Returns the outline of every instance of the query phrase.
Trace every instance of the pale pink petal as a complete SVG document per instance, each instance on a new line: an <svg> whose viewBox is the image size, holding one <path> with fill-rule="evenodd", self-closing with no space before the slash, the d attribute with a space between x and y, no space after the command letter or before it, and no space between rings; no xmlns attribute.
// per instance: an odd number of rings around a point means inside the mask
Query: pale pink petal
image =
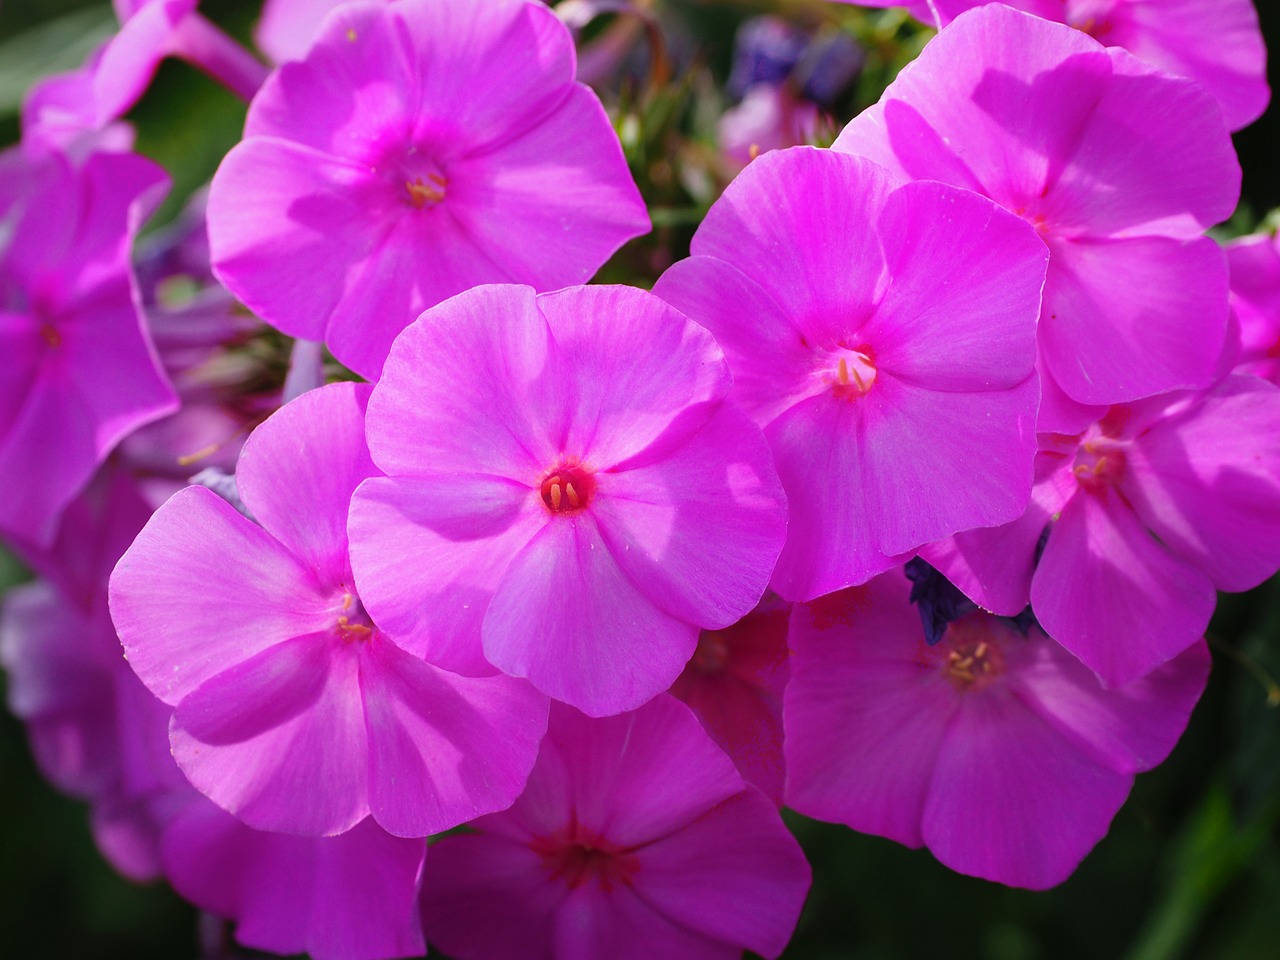
<svg viewBox="0 0 1280 960"><path fill-rule="evenodd" d="M450 165L448 204L462 236L486 253L511 281L529 283L544 291L588 282L596 271L625 241L650 231L647 211L627 167L619 141L598 98L588 88L574 84L551 113L521 135L502 138L469 154ZM513 58L513 64L532 64L533 58L524 53ZM516 115L524 116L529 108L522 104Z"/></svg>
<svg viewBox="0 0 1280 960"><path fill-rule="evenodd" d="M367 431L371 453L378 466L390 475L491 474L535 486L545 470L554 467L565 425L567 401L552 338L530 288L492 285L473 290L427 312L398 338L369 404Z"/></svg>
<svg viewBox="0 0 1280 960"><path fill-rule="evenodd" d="M256 428L245 444L236 468L237 489L256 521L304 563L320 581L322 587L334 588L351 579L347 553L347 516L351 496L360 481L379 472L370 460L364 438L364 414L370 387L341 382L304 393Z"/></svg>
<svg viewBox="0 0 1280 960"><path fill-rule="evenodd" d="M238 299L272 325L290 335L312 340L324 340L327 318L342 300L356 268L377 249L394 224L394 197L361 166L307 146L271 137L255 137L237 144L222 161L210 187L208 214L209 240L214 274ZM388 322L404 324L409 318L390 317Z"/></svg>
<svg viewBox="0 0 1280 960"><path fill-rule="evenodd" d="M316 836L338 834L351 828L369 813L369 752L359 680L358 652L327 632L281 642L209 679L179 702L170 732L175 760L197 789L252 828Z"/></svg>
<svg viewBox="0 0 1280 960"><path fill-rule="evenodd" d="M1045 631L1095 671L1109 687L1127 684L1177 655L1203 636L1216 602L1216 592L1209 577L1169 552L1143 527L1130 508L1114 494L1093 495L1082 491L1071 500L1052 529L1032 583L1032 604Z"/></svg>
<svg viewBox="0 0 1280 960"><path fill-rule="evenodd" d="M543 693L573 705L593 716L605 716L636 708L670 686L696 648L697 627L663 613L633 583L616 562L592 518L586 512L574 518L553 518L510 562L485 615L482 634L485 657L506 674L528 678Z"/></svg>
<svg viewBox="0 0 1280 960"><path fill-rule="evenodd" d="M365 482L354 495L349 521L351 560L361 601L380 628L405 649L449 670L473 676L494 673L481 651L480 628L488 605L511 560L546 523L547 513L539 498L522 495L520 511L510 516L505 503L496 496L471 505L468 512L448 508L465 506L439 494L440 483L433 478L420 487L418 478L401 479L376 478ZM441 528L456 535L469 531L484 531L479 539L452 539L436 530ZM495 481L480 489L488 495L508 488ZM483 506L493 506L493 513L482 513Z"/></svg>
<svg viewBox="0 0 1280 960"><path fill-rule="evenodd" d="M587 286L545 295L537 301L556 347L556 358L572 384L568 387L570 414L562 448L600 471L609 469L646 449L661 437L670 445L675 427L682 427L681 440L703 426L716 409L711 405L728 394L732 381L721 351L709 333L663 302L642 290L621 286ZM558 465L552 460L542 465L545 471Z"/></svg>
<svg viewBox="0 0 1280 960"><path fill-rule="evenodd" d="M861 159L807 146L766 154L750 164L709 211L692 244L693 255L726 261L758 283L784 310L801 334L814 345L825 345L851 335L866 321L883 285L883 259L876 233L876 215L894 184L887 171ZM713 313L705 318L709 328L719 337L721 325ZM727 312L724 325L753 321ZM803 257L789 255L780 261L784 251L803 251ZM795 190L796 182L804 183L804 190Z"/></svg>
<svg viewBox="0 0 1280 960"><path fill-rule="evenodd" d="M546 727L547 701L525 683L504 677L468 679L439 670L390 644L374 639L360 666L360 679L370 750L370 804L377 823L396 836L422 836L443 832L475 817L508 808L519 796L533 766Z"/></svg>
<svg viewBox="0 0 1280 960"><path fill-rule="evenodd" d="M1085 404L1105 404L1132 400L1177 388L1203 386L1212 378L1225 337L1227 318L1227 276L1224 255L1210 238L1183 240L1154 236L1128 239L1053 240L1040 329L1042 350L1049 371L1068 396Z"/></svg>
<svg viewBox="0 0 1280 960"><path fill-rule="evenodd" d="M346 0L266 0L263 5L262 14L253 32L255 43L275 64L302 58L309 48L325 15Z"/></svg>
<svg viewBox="0 0 1280 960"><path fill-rule="evenodd" d="M174 495L153 517L115 568L110 584L111 612L132 668L155 694L171 706L231 664L238 663L282 641L333 626L331 602L315 585L308 571L273 538L208 489L193 486Z"/></svg>
<svg viewBox="0 0 1280 960"><path fill-rule="evenodd" d="M904 553L944 536L974 527L988 527L1016 519L1028 505L1036 449L1035 412L1038 385L1032 377L1011 390L943 394L882 373L869 394L857 401L864 405L862 442L864 498L876 531L876 545L887 555Z"/></svg>
<svg viewBox="0 0 1280 960"><path fill-rule="evenodd" d="M1121 486L1137 514L1170 551L1204 571L1219 589L1236 592L1256 586L1280 568L1280 448L1262 439L1280 436L1280 391L1267 381L1236 375L1221 383L1183 415L1161 420L1135 442L1128 456L1128 469Z"/></svg>
<svg viewBox="0 0 1280 960"><path fill-rule="evenodd" d="M870 321L858 333L874 352L877 370L937 391L986 392L1018 386L1032 373L1035 359L1035 331L1048 251L1031 227L985 198L936 182L912 182L904 185L887 198L877 224L891 280Z"/></svg>
<svg viewBox="0 0 1280 960"><path fill-rule="evenodd" d="M635 468L602 473L591 511L599 522L601 535L619 566L653 603L672 615L707 628L724 628L742 618L761 598L786 535L786 502L764 437L743 413L726 405L672 454Z"/></svg>

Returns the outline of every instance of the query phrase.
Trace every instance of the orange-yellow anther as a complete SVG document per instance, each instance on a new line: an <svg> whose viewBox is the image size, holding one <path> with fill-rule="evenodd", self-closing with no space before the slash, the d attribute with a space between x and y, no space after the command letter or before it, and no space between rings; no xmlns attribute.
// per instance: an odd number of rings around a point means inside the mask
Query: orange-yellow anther
<svg viewBox="0 0 1280 960"><path fill-rule="evenodd" d="M565 486L565 492L569 502L570 508L577 509L581 504L579 496L571 482L567 482Z"/></svg>
<svg viewBox="0 0 1280 960"><path fill-rule="evenodd" d="M410 204L418 209L438 203L444 199L447 182L443 176L437 173L428 173L425 179L420 176L406 182L405 186L409 197Z"/></svg>
<svg viewBox="0 0 1280 960"><path fill-rule="evenodd" d="M874 385L876 377L876 365L867 350L843 351L838 357L834 378L827 374L827 380L831 385L833 394L839 399L855 399L867 393Z"/></svg>
<svg viewBox="0 0 1280 960"><path fill-rule="evenodd" d="M562 495L560 483L553 481L550 488L550 496L552 509L556 511L560 511L562 500Z"/></svg>
<svg viewBox="0 0 1280 960"><path fill-rule="evenodd" d="M340 637L348 643L368 640L373 632L373 628L368 624L351 623L346 615L337 617L337 630Z"/></svg>
<svg viewBox="0 0 1280 960"><path fill-rule="evenodd" d="M962 644L949 652L944 671L950 680L963 690L982 680L995 678L1004 673L1003 655L998 649L985 642Z"/></svg>

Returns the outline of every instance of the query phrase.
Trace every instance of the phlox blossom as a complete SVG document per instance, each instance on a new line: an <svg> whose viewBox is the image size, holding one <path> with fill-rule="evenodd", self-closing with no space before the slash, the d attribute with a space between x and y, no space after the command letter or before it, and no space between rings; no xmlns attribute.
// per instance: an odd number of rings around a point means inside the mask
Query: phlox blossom
<svg viewBox="0 0 1280 960"><path fill-rule="evenodd" d="M423 922L432 943L459 960L642 960L662 956L686 960L735 960L745 948L772 959L787 945L811 878L803 854L768 800L744 782L682 703L663 695L631 714L592 720L563 705L553 705L551 723L527 791L509 811L476 820L470 831L434 843L423 882Z"/></svg>
<svg viewBox="0 0 1280 960"><path fill-rule="evenodd" d="M712 332L725 350L734 378L734 398L766 432L790 505L790 529L771 586L784 598L801 601L871 578L926 542L966 528L1002 523L1022 513L1030 490L1036 414L1035 329L1047 254L1032 229L982 196L937 183L898 184L888 172L868 161L831 151L800 147L760 156L729 186L695 234L691 257L667 270L654 291Z"/></svg>
<svg viewBox="0 0 1280 960"><path fill-rule="evenodd" d="M1270 93L1266 78L1266 50L1253 0L1000 0L1006 5L1046 19L1062 22L1092 36L1104 45L1121 47L1161 69L1197 81L1216 97L1222 108L1230 129L1237 130L1259 118L1268 104ZM923 23L943 27L964 11L993 2L989 0L843 0L865 6L904 6Z"/></svg>
<svg viewBox="0 0 1280 960"><path fill-rule="evenodd" d="M1253 376L1232 375L1207 391L1174 393L1107 409L1080 434L1043 436L1036 487L1027 514L1005 527L965 532L924 551L925 556L982 607L1009 616L1021 611L1029 600L1045 630L1111 685L1120 686L1138 679L1198 641L1207 627L1219 590L1240 591L1256 586L1280 568L1280 447L1259 439L1280 435L1280 389Z"/></svg>
<svg viewBox="0 0 1280 960"><path fill-rule="evenodd" d="M368 438L374 461L386 475L362 483L351 505L352 560L361 594L372 616L411 649L453 669L527 677L539 690L597 717L633 709L669 687L694 653L700 629L726 628L756 606L785 537L786 502L762 435L726 397L732 383L722 354L708 333L648 292L626 287L588 286L539 295L526 286L494 285L474 289L426 312L397 339L369 405Z"/></svg>
<svg viewBox="0 0 1280 960"><path fill-rule="evenodd" d="M256 524L206 488L180 490L158 510L116 567L110 586L111 611L132 668L156 695L176 709L170 731L174 757L193 784L222 807L257 829L313 835L341 834L369 815L392 834L417 838L511 804L525 782L545 726L546 700L520 681L504 677L462 678L438 669L399 648L365 613L353 584L347 552L346 521L351 491L375 471L363 442L363 413L368 386L337 384L305 394L261 425L246 443L235 474L241 498Z"/></svg>
<svg viewBox="0 0 1280 960"><path fill-rule="evenodd" d="M574 81L575 55L569 30L543 4L526 0L404 0L345 4L331 12L304 59L287 63L272 75L250 105L243 142L231 150L212 181L209 220L215 272L227 287L266 321L294 336L326 343L338 359L370 379L377 376L394 336L424 309L480 283L515 281L549 289L586 281L623 242L648 230L647 212L627 168L617 136L593 91Z"/></svg>
<svg viewBox="0 0 1280 960"><path fill-rule="evenodd" d="M1240 169L1217 103L1194 82L1165 74L1118 48L1107 48L1079 31L995 4L960 14L899 75L876 104L849 122L832 148L866 157L907 178L942 181L983 193L1032 224L1051 251L1037 336L1045 371L1073 400L1091 405L1128 401L1175 389L1205 387L1214 376L1227 327L1227 273L1222 249L1202 231L1230 215L1239 195Z"/></svg>
<svg viewBox="0 0 1280 960"><path fill-rule="evenodd" d="M85 486L109 453L132 431L177 409L177 398L160 365L138 309L129 260L135 234L168 185L163 172L150 161L130 153L94 153L76 164L53 149L30 153L19 146L0 155L0 351L4 358L0 382L0 481L6 493L0 504L0 533L40 549L54 538L60 513Z"/></svg>
<svg viewBox="0 0 1280 960"><path fill-rule="evenodd" d="M1033 624L1025 635L1013 622L976 610L947 625L940 642L930 647L901 572L893 570L868 583L792 609L792 676L785 695L787 803L799 812L917 847L923 845L952 870L1015 886L1044 889L1064 881L1103 835L1131 788L1135 774L1158 765L1177 742L1205 685L1211 660L1202 640L1141 680L1107 690L1087 668Z"/></svg>

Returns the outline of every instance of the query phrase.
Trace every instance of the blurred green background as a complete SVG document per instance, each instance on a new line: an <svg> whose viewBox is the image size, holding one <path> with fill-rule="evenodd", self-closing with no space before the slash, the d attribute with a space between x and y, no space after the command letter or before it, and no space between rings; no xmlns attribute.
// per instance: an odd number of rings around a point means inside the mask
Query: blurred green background
<svg viewBox="0 0 1280 960"><path fill-rule="evenodd" d="M1262 960L1280 955L1280 687L1280 581L1246 594L1224 597L1211 629L1215 674L1181 744L1166 765L1140 778L1111 832L1068 882L1047 894L1013 890L951 874L924 852L797 817L789 818L814 865L815 885L787 957L791 960L873 960L924 957L1044 960L1048 958ZM736 27L748 15L774 11L806 25L848 30L870 50L864 80L844 100L842 122L870 102L923 37L893 13L870 13L818 0L667 0L661 4L674 62L669 81L654 87L645 65L628 70L606 97L659 228L652 236L630 244L603 272L610 279L649 285L668 261L683 255L688 235L724 181L715 171L711 138ZM202 956L197 914L162 885L138 886L118 878L95 852L81 805L54 792L35 772L20 724L0 712L0 959L181 960ZM139 150L163 163L175 178L175 191L156 222L173 216L185 196L208 178L239 135L244 105L187 66L169 61L134 114ZM0 0L0 144L18 139L17 109L25 89L38 75L75 66L115 24L108 4L66 0ZM1228 233L1250 232L1280 200L1280 172L1275 159L1280 125L1275 108L1236 139L1244 172L1244 201ZM233 33L246 38L259 6L246 0L205 0L200 9ZM1272 42L1280 36L1280 3L1262 0L1263 30ZM0 555L0 586L22 578L22 570Z"/></svg>

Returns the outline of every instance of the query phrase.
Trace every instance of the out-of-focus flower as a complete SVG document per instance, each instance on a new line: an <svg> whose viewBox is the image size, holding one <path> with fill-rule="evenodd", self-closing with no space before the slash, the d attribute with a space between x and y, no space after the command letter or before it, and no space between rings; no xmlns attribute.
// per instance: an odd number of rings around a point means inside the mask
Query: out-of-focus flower
<svg viewBox="0 0 1280 960"><path fill-rule="evenodd" d="M1258 375L1280 386L1280 245L1274 235L1258 235L1241 238L1228 244L1226 250L1230 273L1231 299L1236 324L1233 362L1241 372Z"/></svg>

